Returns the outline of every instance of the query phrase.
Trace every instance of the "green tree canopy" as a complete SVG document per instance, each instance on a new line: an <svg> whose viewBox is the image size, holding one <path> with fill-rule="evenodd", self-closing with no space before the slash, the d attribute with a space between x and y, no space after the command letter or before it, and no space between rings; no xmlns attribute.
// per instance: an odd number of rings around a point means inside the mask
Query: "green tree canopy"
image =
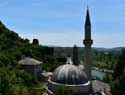
<svg viewBox="0 0 125 95"><path fill-rule="evenodd" d="M123 50L123 52L121 56L119 58L118 65L117 63L115 70L114 68L113 80L111 84L111 91L113 95L125 95L125 90L124 92L125 88L125 50Z"/></svg>

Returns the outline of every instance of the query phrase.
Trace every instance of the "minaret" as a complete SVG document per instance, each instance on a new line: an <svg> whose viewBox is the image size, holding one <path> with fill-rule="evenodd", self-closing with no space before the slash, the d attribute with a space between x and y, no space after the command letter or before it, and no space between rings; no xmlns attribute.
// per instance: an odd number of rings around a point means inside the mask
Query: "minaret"
<svg viewBox="0 0 125 95"><path fill-rule="evenodd" d="M91 76L92 60L92 54L91 45L93 44L93 40L91 38L91 24L90 20L89 11L87 7L87 11L85 25L85 40L84 38L83 43L85 46L84 50L85 48L85 60L84 58L85 64L85 71L88 78L88 80L92 81L90 80L92 79Z"/></svg>
<svg viewBox="0 0 125 95"><path fill-rule="evenodd" d="M78 47L75 45L74 44L73 51L73 63L74 65L78 65Z"/></svg>

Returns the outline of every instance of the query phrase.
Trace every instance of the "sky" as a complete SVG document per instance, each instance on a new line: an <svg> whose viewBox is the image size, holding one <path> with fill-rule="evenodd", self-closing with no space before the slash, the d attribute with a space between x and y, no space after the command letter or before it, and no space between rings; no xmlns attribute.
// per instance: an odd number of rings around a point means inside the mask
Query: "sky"
<svg viewBox="0 0 125 95"><path fill-rule="evenodd" d="M83 45L84 33L84 26L87 7L88 4L89 9L92 27L92 38L94 41L93 47L103 47L108 48L125 46L125 0L0 0L0 19L9 29L14 31L18 33L20 37L24 38L28 38L32 43L32 39L35 38L39 39L39 43L42 45L57 46L72 46L75 44L78 46L85 46Z"/></svg>

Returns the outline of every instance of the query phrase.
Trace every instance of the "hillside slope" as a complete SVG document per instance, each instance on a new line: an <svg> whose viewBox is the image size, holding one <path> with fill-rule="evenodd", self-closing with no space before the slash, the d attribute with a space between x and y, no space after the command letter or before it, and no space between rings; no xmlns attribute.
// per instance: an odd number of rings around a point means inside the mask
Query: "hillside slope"
<svg viewBox="0 0 125 95"><path fill-rule="evenodd" d="M25 57L32 57L42 61L46 61L48 57L46 56L49 56L53 54L53 48L49 47L47 47L36 44L29 43L29 40L28 39L24 39L20 37L19 36L16 32L9 30L1 21L0 24L0 56L5 56L7 58L11 57L10 58L17 61ZM3 63L5 62L0 62Z"/></svg>

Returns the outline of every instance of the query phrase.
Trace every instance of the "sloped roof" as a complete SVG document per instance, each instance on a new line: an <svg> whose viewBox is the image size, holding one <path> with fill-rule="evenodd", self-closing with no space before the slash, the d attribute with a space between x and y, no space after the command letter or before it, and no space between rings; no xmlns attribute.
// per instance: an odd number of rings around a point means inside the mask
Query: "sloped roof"
<svg viewBox="0 0 125 95"><path fill-rule="evenodd" d="M24 65L38 65L44 63L42 62L41 62L35 59L27 57L28 58L25 58L19 61L19 64Z"/></svg>

